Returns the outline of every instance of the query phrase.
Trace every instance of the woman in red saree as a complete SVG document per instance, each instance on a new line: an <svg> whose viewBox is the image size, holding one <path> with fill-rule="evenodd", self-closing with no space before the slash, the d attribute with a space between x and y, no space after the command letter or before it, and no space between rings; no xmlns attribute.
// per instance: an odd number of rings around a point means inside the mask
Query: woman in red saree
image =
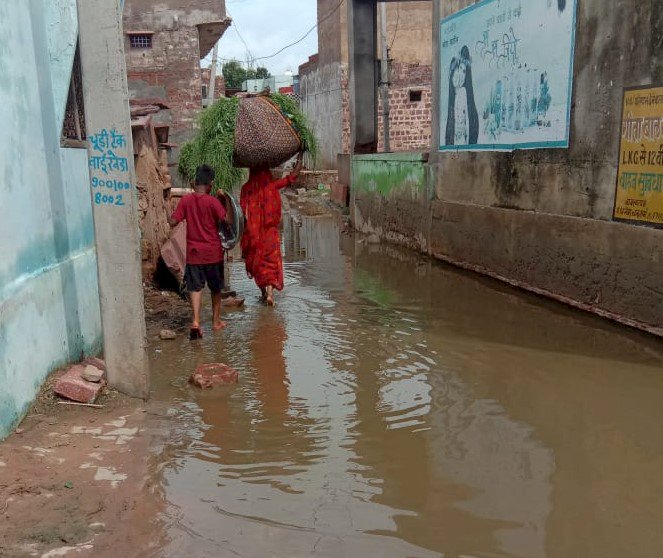
<svg viewBox="0 0 663 558"><path fill-rule="evenodd" d="M241 249L248 276L253 279L261 290L263 300L270 306L274 305L273 289L283 290L283 269L279 228L281 220L281 203L280 190L294 183L302 167L301 154L290 176L274 181L269 168L251 168L248 183L241 188L240 205L247 221L241 241Z"/></svg>

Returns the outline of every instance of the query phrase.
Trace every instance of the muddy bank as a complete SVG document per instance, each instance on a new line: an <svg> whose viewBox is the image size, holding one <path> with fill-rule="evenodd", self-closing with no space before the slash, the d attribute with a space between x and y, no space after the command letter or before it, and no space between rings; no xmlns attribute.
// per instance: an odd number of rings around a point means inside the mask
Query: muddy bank
<svg viewBox="0 0 663 558"><path fill-rule="evenodd" d="M158 483L158 465L153 453L165 437L162 421L166 408L157 404L147 405L109 390L99 401L103 409L64 406L45 391L16 432L0 445L0 556L149 556L151 549L160 545L159 513L164 504L151 489Z"/></svg>

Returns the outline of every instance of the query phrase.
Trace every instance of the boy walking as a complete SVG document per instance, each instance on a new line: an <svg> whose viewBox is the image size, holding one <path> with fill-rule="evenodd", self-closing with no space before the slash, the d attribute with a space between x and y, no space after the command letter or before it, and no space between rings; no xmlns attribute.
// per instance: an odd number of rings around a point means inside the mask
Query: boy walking
<svg viewBox="0 0 663 558"><path fill-rule="evenodd" d="M225 218L226 212L220 201L211 195L215 174L213 169L206 165L201 165L196 172L194 192L183 197L169 220L170 227L174 227L182 221L186 221L187 236L185 286L190 294L193 314L190 335L192 340L201 338L200 317L202 298L202 291L206 283L211 292L213 312L213 329L217 331L223 329L226 325L221 319L221 292L223 285L223 250L218 232L219 225Z"/></svg>

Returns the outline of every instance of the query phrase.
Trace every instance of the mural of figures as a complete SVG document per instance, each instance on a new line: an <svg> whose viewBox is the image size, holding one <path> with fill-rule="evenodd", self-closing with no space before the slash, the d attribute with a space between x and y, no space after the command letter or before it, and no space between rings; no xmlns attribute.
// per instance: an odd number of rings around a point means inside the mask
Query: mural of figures
<svg viewBox="0 0 663 558"><path fill-rule="evenodd" d="M441 20L440 25L440 66L441 70L440 107L441 150L505 150L552 147L568 148L575 34L576 0L484 0Z"/></svg>
<svg viewBox="0 0 663 558"><path fill-rule="evenodd" d="M446 145L464 145L477 143L479 126L478 119L478 114L474 97L470 54L467 46L463 45L459 57L452 59L449 75L449 90L448 115L446 133Z"/></svg>

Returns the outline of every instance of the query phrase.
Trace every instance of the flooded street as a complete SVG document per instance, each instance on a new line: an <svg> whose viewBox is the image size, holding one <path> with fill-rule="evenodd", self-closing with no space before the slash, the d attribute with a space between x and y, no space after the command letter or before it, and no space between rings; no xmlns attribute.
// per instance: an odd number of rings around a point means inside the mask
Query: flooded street
<svg viewBox="0 0 663 558"><path fill-rule="evenodd" d="M160 458L156 486L168 503L163 519L167 536L158 556L216 556L545 557L663 556L663 353L657 340L393 247L369 244L365 239L341 234L334 218L304 218L300 228L290 220L285 225L286 287L273 310L259 304L257 291L239 263L233 266L232 287L248 299L244 309L227 313L228 329L217 336L207 329L203 341L155 342L150 348L155 400L170 403L171 444ZM223 361L240 371L240 385L202 393L186 383L197 364Z"/></svg>

